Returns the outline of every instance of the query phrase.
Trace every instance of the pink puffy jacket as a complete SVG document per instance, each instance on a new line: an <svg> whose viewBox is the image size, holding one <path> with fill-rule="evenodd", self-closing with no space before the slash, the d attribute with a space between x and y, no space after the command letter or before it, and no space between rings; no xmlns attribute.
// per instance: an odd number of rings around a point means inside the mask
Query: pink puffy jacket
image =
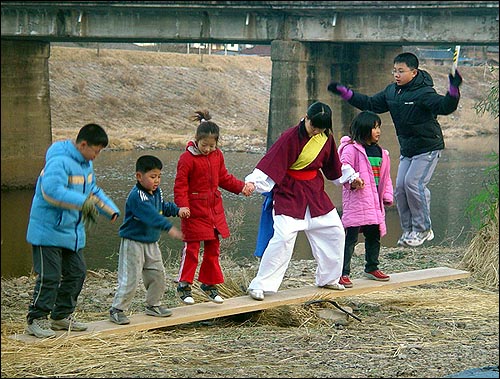
<svg viewBox="0 0 500 379"><path fill-rule="evenodd" d="M390 206L393 202L393 187L390 172L390 163L389 152L382 148L382 162L380 171L379 190L377 191L372 169L363 146L351 140L349 136L344 136L341 139L338 151L341 163L350 165L359 175L365 183L364 189L351 190L348 182L343 185L342 198L343 209L342 216L342 222L345 228L349 227L378 224L380 227L380 233L381 237L386 234L385 213L384 205Z"/></svg>

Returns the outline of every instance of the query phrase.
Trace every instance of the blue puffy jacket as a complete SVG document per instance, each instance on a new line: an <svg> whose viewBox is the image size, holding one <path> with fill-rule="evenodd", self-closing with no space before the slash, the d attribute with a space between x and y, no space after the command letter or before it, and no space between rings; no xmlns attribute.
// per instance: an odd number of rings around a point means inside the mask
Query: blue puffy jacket
<svg viewBox="0 0 500 379"><path fill-rule="evenodd" d="M76 251L85 247L86 241L85 227L83 222L81 209L86 199L93 193L99 200L96 205L100 213L111 219L114 214L120 214L119 210L112 200L107 197L103 190L96 185L92 161L87 161L78 150L73 140L54 142L46 153L46 163L37 181L36 187L31 209L27 233L27 242L33 245L60 247Z"/></svg>

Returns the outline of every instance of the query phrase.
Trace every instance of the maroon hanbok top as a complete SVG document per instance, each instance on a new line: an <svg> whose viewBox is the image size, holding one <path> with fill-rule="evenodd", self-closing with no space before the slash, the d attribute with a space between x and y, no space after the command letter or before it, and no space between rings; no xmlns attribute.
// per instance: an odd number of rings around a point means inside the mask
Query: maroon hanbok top
<svg viewBox="0 0 500 379"><path fill-rule="evenodd" d="M330 134L326 142L316 158L308 165L298 172L300 177L300 171L318 171L312 179L301 180L291 176L288 170L296 160L304 147L310 139L306 133L304 119L299 124L285 131L271 147L264 157L260 160L256 167L267 175L276 183L273 189L274 210L276 215L285 215L299 219L305 219L306 206L309 206L311 217L317 217L326 214L335 208L333 203L324 188L324 176L331 181L342 177L341 164L333 136ZM308 178L312 175L304 175Z"/></svg>

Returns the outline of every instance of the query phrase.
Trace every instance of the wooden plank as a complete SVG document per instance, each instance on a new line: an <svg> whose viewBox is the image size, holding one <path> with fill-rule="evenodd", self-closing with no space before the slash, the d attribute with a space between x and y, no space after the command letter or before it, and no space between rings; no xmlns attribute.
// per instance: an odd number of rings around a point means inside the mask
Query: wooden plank
<svg viewBox="0 0 500 379"><path fill-rule="evenodd" d="M319 298L332 300L336 298L359 295L377 291L387 291L410 286L460 279L470 277L470 272L444 267L433 268L392 274L390 281L383 282L366 279L353 279L354 287L340 291L324 289L313 286L308 286L280 291L274 294L267 294L263 301L252 300L248 295L226 299L223 304L216 304L209 301L192 305L184 305L172 309L172 315L165 318L154 317L143 314L136 314L129 317L131 324L123 325L116 325L108 320L104 320L88 323L88 330L83 332L61 331L55 333L60 337L79 337L93 335L103 335L135 332L171 326L244 313L262 310L285 305L296 304ZM37 338L26 334L13 334L10 338L26 342L41 341Z"/></svg>

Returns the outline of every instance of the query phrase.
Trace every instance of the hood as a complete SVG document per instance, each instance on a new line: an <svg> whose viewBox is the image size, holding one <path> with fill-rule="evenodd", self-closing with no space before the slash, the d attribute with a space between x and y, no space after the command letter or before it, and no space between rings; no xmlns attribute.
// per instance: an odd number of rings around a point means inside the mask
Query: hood
<svg viewBox="0 0 500 379"><path fill-rule="evenodd" d="M347 144L351 144L352 142L351 137L349 136L343 136L342 138L341 136L340 143L338 148L338 152L339 156L341 155L343 150Z"/></svg>
<svg viewBox="0 0 500 379"><path fill-rule="evenodd" d="M192 154L195 155L202 155L202 154L198 148L198 147L195 141L194 140L190 140L187 144L186 149L188 151Z"/></svg>
<svg viewBox="0 0 500 379"><path fill-rule="evenodd" d="M433 80L431 76L428 72L424 70L418 69L418 73L413 80L406 84L402 86L396 86L397 89L407 89L407 88L412 90L417 89L423 87L433 87L434 85Z"/></svg>
<svg viewBox="0 0 500 379"><path fill-rule="evenodd" d="M73 141L69 140L59 141L52 144L49 148L46 154L46 161L59 156L70 157L77 162L81 164L89 163L83 156L79 151Z"/></svg>

